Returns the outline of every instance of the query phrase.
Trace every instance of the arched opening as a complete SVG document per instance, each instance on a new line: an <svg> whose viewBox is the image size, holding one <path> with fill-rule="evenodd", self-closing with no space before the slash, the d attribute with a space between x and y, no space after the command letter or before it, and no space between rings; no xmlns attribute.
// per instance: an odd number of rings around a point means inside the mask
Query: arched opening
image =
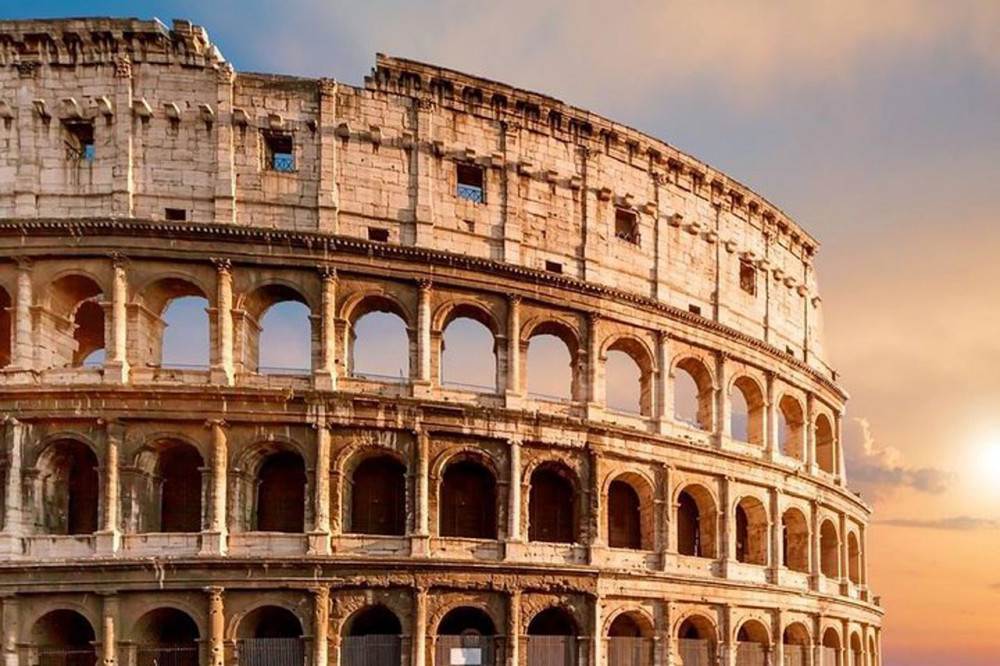
<svg viewBox="0 0 1000 666"><path fill-rule="evenodd" d="M839 657L840 647L840 638L835 629L831 628L826 629L822 636L821 649L821 662L822 666L840 666L841 662Z"/></svg>
<svg viewBox="0 0 1000 666"><path fill-rule="evenodd" d="M89 621L78 612L66 609L50 611L36 621L31 632L31 645L37 652L37 666L94 666L97 660L94 648L95 632Z"/></svg>
<svg viewBox="0 0 1000 666"><path fill-rule="evenodd" d="M302 624L296 615L287 609L276 606L262 606L249 613L239 622L237 647L238 663L242 666L298 666L305 663L304 645L302 640L303 632Z"/></svg>
<svg viewBox="0 0 1000 666"><path fill-rule="evenodd" d="M474 460L465 459L454 462L448 465L443 474L440 489L439 508L440 518L439 531L441 536L487 539L497 539L497 505L496 482L493 473L482 464Z"/></svg>
<svg viewBox="0 0 1000 666"><path fill-rule="evenodd" d="M822 523L820 534L821 573L828 578L839 578L840 574L839 549L839 541L837 529L832 521L827 520Z"/></svg>
<svg viewBox="0 0 1000 666"><path fill-rule="evenodd" d="M764 444L763 424L764 408L763 393L757 383L749 377L743 376L735 380L731 394L731 436L736 440L760 446Z"/></svg>
<svg viewBox="0 0 1000 666"><path fill-rule="evenodd" d="M736 532L736 558L738 562L762 566L766 566L768 562L768 554L769 524L767 511L762 502L752 497L745 497L737 505L735 514Z"/></svg>
<svg viewBox="0 0 1000 666"><path fill-rule="evenodd" d="M0 287L0 368L9 366L12 360L12 344L13 334L11 310L12 306L12 302L9 293L4 289Z"/></svg>
<svg viewBox="0 0 1000 666"><path fill-rule="evenodd" d="M401 666L401 653L402 627L398 617L384 605L373 605L359 610L345 622L341 651L342 666Z"/></svg>
<svg viewBox="0 0 1000 666"><path fill-rule="evenodd" d="M289 451L281 451L269 455L262 463L257 475L256 531L268 532L301 533L305 530L304 514L307 479L304 462L299 454Z"/></svg>
<svg viewBox="0 0 1000 666"><path fill-rule="evenodd" d="M36 525L42 533L61 535L81 535L96 532L98 525L99 490L98 462L94 453L87 445L75 440L61 440L50 444L40 456L37 464L39 491L37 497Z"/></svg>
<svg viewBox="0 0 1000 666"><path fill-rule="evenodd" d="M850 640L851 660L851 666L864 666L864 654L862 641L860 635L852 632Z"/></svg>
<svg viewBox="0 0 1000 666"><path fill-rule="evenodd" d="M199 630L192 618L184 612L174 608L160 608L147 613L137 622L133 635L136 645L136 666L199 666Z"/></svg>
<svg viewBox="0 0 1000 666"><path fill-rule="evenodd" d="M848 533L848 572L849 580L856 585L861 583L861 551L858 538L855 532Z"/></svg>
<svg viewBox="0 0 1000 666"><path fill-rule="evenodd" d="M393 535L403 535L405 531L405 523L406 469L402 463L389 455L379 455L365 460L356 467L351 477L349 531L358 534Z"/></svg>
<svg viewBox="0 0 1000 666"><path fill-rule="evenodd" d="M484 313L476 308L459 306L451 313L443 330L440 357L440 384L445 386L482 392L497 392L497 355L496 342L490 321Z"/></svg>
<svg viewBox="0 0 1000 666"><path fill-rule="evenodd" d="M608 630L608 663L615 666L653 666L653 643L649 623L636 613L620 613L612 622Z"/></svg>
<svg viewBox="0 0 1000 666"><path fill-rule="evenodd" d="M739 627L737 634L737 658L736 662L738 666L765 666L768 662L768 656L770 641L769 633L767 627L757 620L749 620Z"/></svg>
<svg viewBox="0 0 1000 666"><path fill-rule="evenodd" d="M709 619L696 615L687 618L682 622L678 630L678 651L682 664L689 665L706 666L715 663L715 628Z"/></svg>
<svg viewBox="0 0 1000 666"><path fill-rule="evenodd" d="M606 351L605 372L606 405L613 410L651 416L653 411L652 377L653 373L652 361L648 351L640 342L631 338L621 338L610 345Z"/></svg>
<svg viewBox="0 0 1000 666"><path fill-rule="evenodd" d="M808 573L809 569L809 531L808 524L804 515L799 509L789 508L782 516L783 555L782 560L784 566L794 571Z"/></svg>
<svg viewBox="0 0 1000 666"><path fill-rule="evenodd" d="M688 486L678 496L677 514L678 552L682 555L697 557L712 558L716 557L715 548L715 504L711 494L702 486Z"/></svg>
<svg viewBox="0 0 1000 666"><path fill-rule="evenodd" d="M674 369L674 417L676 421L698 429L709 431L713 429L714 412L713 407L713 387L710 373L702 362L694 358L686 358L677 363Z"/></svg>
<svg viewBox="0 0 1000 666"><path fill-rule="evenodd" d="M204 463L200 454L192 445L178 443L165 449L159 457L160 503L160 532L199 532L201 528L202 506L202 492L201 469Z"/></svg>
<svg viewBox="0 0 1000 666"><path fill-rule="evenodd" d="M348 348L347 353L349 373L353 376L371 380L397 382L406 381L410 378L411 356L411 344L405 312L393 301L384 297L373 296L362 301L351 313L350 326L347 338Z"/></svg>
<svg viewBox="0 0 1000 666"><path fill-rule="evenodd" d="M209 367L211 355L210 350L211 328L209 317L210 304L203 290L193 283L179 278L164 278L143 289L142 303L145 307L134 310L138 321L136 348L145 351L147 364L169 368L205 369Z"/></svg>
<svg viewBox="0 0 1000 666"><path fill-rule="evenodd" d="M607 510L608 518L608 542L610 547L617 548L638 549L642 548L642 532L640 498L638 494L630 484L622 480L615 480L609 485Z"/></svg>
<svg viewBox="0 0 1000 666"><path fill-rule="evenodd" d="M786 666L807 666L809 662L810 637L807 628L802 624L797 622L790 625L784 630L782 638L783 644L783 650Z"/></svg>
<svg viewBox="0 0 1000 666"><path fill-rule="evenodd" d="M549 607L533 617L528 627L527 646L527 666L575 666L577 662L578 642L577 638L579 631L575 620L569 611L560 607Z"/></svg>
<svg viewBox="0 0 1000 666"><path fill-rule="evenodd" d="M540 325L533 330L528 340L524 363L528 394L535 398L564 401L577 399L577 377L575 356L578 351L575 340L570 332L561 325L549 322Z"/></svg>
<svg viewBox="0 0 1000 666"><path fill-rule="evenodd" d="M289 288L273 285L257 290L267 292L258 297L268 296L266 305L259 315L248 310L243 323L243 352L244 362L248 369L264 374L302 375L311 372L313 338L311 310L299 293Z"/></svg>
<svg viewBox="0 0 1000 666"><path fill-rule="evenodd" d="M541 465L533 471L530 481L529 506L529 541L557 543L578 543L576 507L576 486L573 474L565 465L548 463Z"/></svg>
<svg viewBox="0 0 1000 666"><path fill-rule="evenodd" d="M837 458L836 445L833 434L833 429L829 419L825 414L821 414L816 418L815 431L815 442L817 463L820 469L828 473L833 474L837 474Z"/></svg>
<svg viewBox="0 0 1000 666"><path fill-rule="evenodd" d="M495 666L503 663L502 641L498 640L494 623L488 614L481 609L470 607L459 607L451 610L443 617L438 626L436 645L436 664L480 664L484 666Z"/></svg>
<svg viewBox="0 0 1000 666"><path fill-rule="evenodd" d="M105 349L105 321L102 288L92 279L82 275L67 275L52 282L39 299L41 307L51 316L37 319L36 339L44 340L51 356L50 365L80 367L89 359L88 365L103 362L103 354L95 354Z"/></svg>
<svg viewBox="0 0 1000 666"><path fill-rule="evenodd" d="M785 395L780 399L778 412L779 424L778 428L779 448L784 455L800 461L804 461L804 419L802 407L798 401L789 395Z"/></svg>
<svg viewBox="0 0 1000 666"><path fill-rule="evenodd" d="M868 657L869 661L872 666L879 666L880 662L877 650L876 641L874 637L869 637L868 644Z"/></svg>

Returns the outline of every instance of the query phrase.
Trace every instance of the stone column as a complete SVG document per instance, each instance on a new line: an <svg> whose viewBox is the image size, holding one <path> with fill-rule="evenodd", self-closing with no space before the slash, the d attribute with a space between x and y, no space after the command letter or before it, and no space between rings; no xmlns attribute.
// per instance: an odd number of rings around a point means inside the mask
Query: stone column
<svg viewBox="0 0 1000 666"><path fill-rule="evenodd" d="M107 421L105 425L105 438L106 448L104 466L102 505L103 503L103 512L100 530L97 535L97 553L108 555L117 552L120 546L120 535L119 514L120 492L119 463L120 449L124 441L125 427L120 421Z"/></svg>
<svg viewBox="0 0 1000 666"><path fill-rule="evenodd" d="M101 639L101 654L103 666L115 666L117 659L117 637L116 626L118 615L119 602L117 594L108 594L103 596Z"/></svg>
<svg viewBox="0 0 1000 666"><path fill-rule="evenodd" d="M814 426L815 414L815 399L812 393L807 393L806 398L805 414L803 428L803 460L810 474L816 474L818 467L817 463L815 431Z"/></svg>
<svg viewBox="0 0 1000 666"><path fill-rule="evenodd" d="M230 63L223 63L216 73L217 86L216 107L213 124L216 142L215 155L214 221L218 224L235 224L237 219L236 190L236 177L235 156L232 117L234 94L235 71ZM203 113L212 113L210 108L206 110L203 105ZM210 122L207 117L203 116L204 122Z"/></svg>
<svg viewBox="0 0 1000 666"><path fill-rule="evenodd" d="M522 500L521 489L521 440L511 438L509 452L508 516L507 541L505 552L507 558L515 557L517 553L517 547L522 543L521 524L521 506Z"/></svg>
<svg viewBox="0 0 1000 666"><path fill-rule="evenodd" d="M720 501L719 514L720 518L718 548L717 557L722 560L723 570L727 577L731 563L735 560L735 517L730 505L731 499L731 485L733 478L725 475L720 482Z"/></svg>
<svg viewBox="0 0 1000 666"><path fill-rule="evenodd" d="M586 399L588 403L588 418L593 418L593 412L600 412L605 406L605 397L600 375L602 359L600 352L600 340L598 330L600 326L600 315L595 312L589 312L587 319L587 358L586 362L587 374L587 380Z"/></svg>
<svg viewBox="0 0 1000 666"><path fill-rule="evenodd" d="M822 574L821 567L821 547L819 513L819 508L816 502L812 500L811 504L811 533L810 574L811 586L814 591L819 589Z"/></svg>
<svg viewBox="0 0 1000 666"><path fill-rule="evenodd" d="M124 258L116 255L113 259L113 269L111 295L110 303L106 307L109 311L106 328L107 334L106 357L103 370L103 380L112 383L124 383L128 381L129 368L127 356L127 287L126 262Z"/></svg>
<svg viewBox="0 0 1000 666"><path fill-rule="evenodd" d="M779 443L779 435L778 430L779 420L777 414L778 406L776 400L775 376L773 372L766 370L766 393L765 397L763 430L764 436L764 445L768 456L772 461L780 458L782 453Z"/></svg>
<svg viewBox="0 0 1000 666"><path fill-rule="evenodd" d="M847 595L850 587L849 569L850 561L847 517L845 513L841 513L839 517L838 536L839 574L841 590L842 594Z"/></svg>
<svg viewBox="0 0 1000 666"><path fill-rule="evenodd" d="M430 300L432 285L431 280L421 279L418 284L417 335L416 364L416 375L413 379L414 395L426 395L430 392L431 372L431 308Z"/></svg>
<svg viewBox="0 0 1000 666"><path fill-rule="evenodd" d="M217 301L215 310L216 318L216 340L217 344L216 357L212 370L212 382L229 386L234 385L233 332L232 305L233 301L231 264L228 259L215 259L215 263L217 271Z"/></svg>
<svg viewBox="0 0 1000 666"><path fill-rule="evenodd" d="M601 509L602 503L600 473L600 456L598 450L590 449L588 459L590 487L588 493L588 532L589 556L591 564L601 557L600 556L604 549L606 542L602 537L601 529Z"/></svg>
<svg viewBox="0 0 1000 666"><path fill-rule="evenodd" d="M209 666L225 666L225 653L224 638L225 622L222 587L209 587L204 589L208 596L208 622L209 626L208 649Z"/></svg>
<svg viewBox="0 0 1000 666"><path fill-rule="evenodd" d="M221 555L227 552L227 510L228 445L226 432L227 424L221 419L207 421L206 426L211 429L211 483L209 495L208 520L208 529L202 534L201 555Z"/></svg>
<svg viewBox="0 0 1000 666"><path fill-rule="evenodd" d="M724 440L732 438L731 417L731 405L730 396L727 390L728 386L728 367L727 363L728 357L725 352L720 352L717 361L717 380L718 386L716 398L716 409L717 421L715 425L715 432L718 438L720 448Z"/></svg>
<svg viewBox="0 0 1000 666"><path fill-rule="evenodd" d="M416 434L417 459L415 479L415 496L416 504L414 512L414 531L411 541L411 554L417 556L427 556L429 552L429 482L429 448L430 444L429 437L425 432L421 431Z"/></svg>
<svg viewBox="0 0 1000 666"><path fill-rule="evenodd" d="M19 628L19 605L17 596L10 595L2 597L3 666L19 666L18 642Z"/></svg>
<svg viewBox="0 0 1000 666"><path fill-rule="evenodd" d="M771 502L770 513L771 517L770 524L770 556L771 578L772 583L777 584L779 579L781 569L784 565L783 558L783 524L781 512L781 498L782 494L780 489L774 488L770 495Z"/></svg>
<svg viewBox="0 0 1000 666"><path fill-rule="evenodd" d="M836 413L833 426L834 431L833 435L834 439L835 453L835 460L838 467L836 471L839 486L846 486L846 465L844 448L842 444L842 437L844 413L842 409Z"/></svg>
<svg viewBox="0 0 1000 666"><path fill-rule="evenodd" d="M603 643L602 622L602 613L600 597L596 593L593 599L592 612L591 642L592 642L590 661L591 666L602 666Z"/></svg>
<svg viewBox="0 0 1000 666"><path fill-rule="evenodd" d="M667 434L673 420L674 402L671 379L671 365L670 334L665 331L659 331L657 348L659 372L657 379L657 389L658 397L657 402L659 410L658 418L659 434Z"/></svg>
<svg viewBox="0 0 1000 666"><path fill-rule="evenodd" d="M508 600L507 633L507 666L520 666L520 660L519 656L520 650L521 603L521 590L513 590L509 593Z"/></svg>
<svg viewBox="0 0 1000 666"><path fill-rule="evenodd" d="M723 624L724 628L723 651L723 655L722 664L729 666L736 666L737 662L737 646L736 637L734 629L734 607L728 604L724 606L724 620Z"/></svg>
<svg viewBox="0 0 1000 666"><path fill-rule="evenodd" d="M319 318L319 346L318 363L314 373L314 385L317 389L328 390L336 390L337 386L336 351L336 295L338 283L336 269L329 267L320 268L322 279L322 289L321 312Z"/></svg>
<svg viewBox="0 0 1000 666"><path fill-rule="evenodd" d="M34 343L33 336L33 323L31 309L33 297L32 274L32 262L26 258L17 259L18 267L14 308L13 346L13 358L12 369L21 370L31 370L33 366Z"/></svg>
<svg viewBox="0 0 1000 666"><path fill-rule="evenodd" d="M672 495L673 491L672 480L673 467L663 464L661 473L662 481L662 494L659 506L660 510L661 535L660 552L660 563L662 570L668 567L670 554L677 552L676 533L673 523L673 508Z"/></svg>
<svg viewBox="0 0 1000 666"><path fill-rule="evenodd" d="M7 470L6 485L3 490L5 494L5 498L3 522L3 530L6 537L3 547L4 552L21 554L21 540L23 529L22 498L22 455L25 426L15 418L8 415L5 419L5 428L8 466Z"/></svg>
<svg viewBox="0 0 1000 666"><path fill-rule="evenodd" d="M859 546L861 550L860 557L860 583L862 587L864 600L868 602L868 551L867 528L862 524L859 528L860 532L860 542ZM864 646L867 648L867 644Z"/></svg>
<svg viewBox="0 0 1000 666"><path fill-rule="evenodd" d="M315 470L314 475L314 523L313 530L309 537L309 554L316 555L327 555L331 553L330 508L330 474L331 470L330 449L330 432L323 417L316 427L317 441Z"/></svg>
<svg viewBox="0 0 1000 666"><path fill-rule="evenodd" d="M323 233L338 234L338 221L339 195L337 183L337 151L339 140L336 136L337 116L337 84L333 79L320 78L319 87L318 165L317 209L319 231Z"/></svg>
<svg viewBox="0 0 1000 666"><path fill-rule="evenodd" d="M328 662L329 640L329 624L330 602L329 590L326 586L312 590L313 600L313 643L312 666L327 666Z"/></svg>
<svg viewBox="0 0 1000 666"><path fill-rule="evenodd" d="M128 56L122 55L115 60L114 112L117 116L113 125L115 155L112 176L112 212L116 217L129 218L134 216L133 202L134 186L133 167L133 129L132 106L133 95L132 62Z"/></svg>
<svg viewBox="0 0 1000 666"><path fill-rule="evenodd" d="M517 295L511 295L508 299L507 340L507 359L508 363L507 374L506 400L508 408L519 406L519 402L525 392L522 383L521 364L520 321L521 297Z"/></svg>
<svg viewBox="0 0 1000 666"><path fill-rule="evenodd" d="M412 643L413 655L412 666L426 666L426 634L427 612L427 588L417 587L414 593L414 609L412 635L413 645Z"/></svg>

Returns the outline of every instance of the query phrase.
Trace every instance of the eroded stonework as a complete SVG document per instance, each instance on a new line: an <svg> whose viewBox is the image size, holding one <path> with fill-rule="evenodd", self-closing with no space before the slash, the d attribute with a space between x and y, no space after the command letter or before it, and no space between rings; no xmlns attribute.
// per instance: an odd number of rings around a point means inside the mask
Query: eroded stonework
<svg viewBox="0 0 1000 666"><path fill-rule="evenodd" d="M879 665L881 610L869 587L865 546L869 508L847 488L840 437L846 396L824 356L814 239L758 194L660 140L548 97L432 66L380 55L364 86L234 71L197 25L123 19L0 22L0 413L5 414L0 584L6 665L121 664L446 664L459 657L497 664L800 664ZM312 314L311 370L297 375L260 367L260 321L270 306L287 301L303 303ZM405 380L363 376L353 368L354 323L370 312L390 312L405 321L411 361ZM440 376L444 329L458 317L480 321L495 338L495 387L452 386ZM207 367L183 369L162 364L164 309L184 295L205 298L210 317ZM570 350L571 398L560 401L528 393L527 346L538 335L555 335ZM639 412L627 415L607 407L606 358L619 350L640 369ZM681 375L696 384L697 414L679 416L674 398ZM84 362L103 349L102 364Z"/></svg>

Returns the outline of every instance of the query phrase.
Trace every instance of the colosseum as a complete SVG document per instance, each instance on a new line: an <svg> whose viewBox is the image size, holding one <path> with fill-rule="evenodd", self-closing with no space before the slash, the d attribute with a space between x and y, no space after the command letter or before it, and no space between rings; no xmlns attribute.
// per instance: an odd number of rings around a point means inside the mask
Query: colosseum
<svg viewBox="0 0 1000 666"><path fill-rule="evenodd" d="M768 201L724 174L654 138L547 96L417 62L380 55L361 88L324 79L235 72L198 25L131 19L68 19L0 22L0 411L3 415L0 590L3 666L667 666L879 666L882 610L867 581L866 534L870 509L846 484L841 435L846 395L824 354L815 239ZM299 368L273 362L295 346L268 315L274 308L297 314L305 327ZM485 344L478 358L450 340L456 329ZM465 365L488 368L486 381L464 382ZM405 358L397 372L380 372L372 362Z"/></svg>

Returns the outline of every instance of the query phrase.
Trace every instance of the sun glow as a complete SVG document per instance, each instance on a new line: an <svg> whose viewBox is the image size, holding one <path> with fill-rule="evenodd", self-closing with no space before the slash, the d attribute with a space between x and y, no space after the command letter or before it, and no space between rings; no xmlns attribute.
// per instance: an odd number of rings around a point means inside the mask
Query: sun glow
<svg viewBox="0 0 1000 666"><path fill-rule="evenodd" d="M983 438L972 456L970 456L971 470L976 479L981 483L983 488L988 488L1000 494L1000 432L994 432Z"/></svg>

